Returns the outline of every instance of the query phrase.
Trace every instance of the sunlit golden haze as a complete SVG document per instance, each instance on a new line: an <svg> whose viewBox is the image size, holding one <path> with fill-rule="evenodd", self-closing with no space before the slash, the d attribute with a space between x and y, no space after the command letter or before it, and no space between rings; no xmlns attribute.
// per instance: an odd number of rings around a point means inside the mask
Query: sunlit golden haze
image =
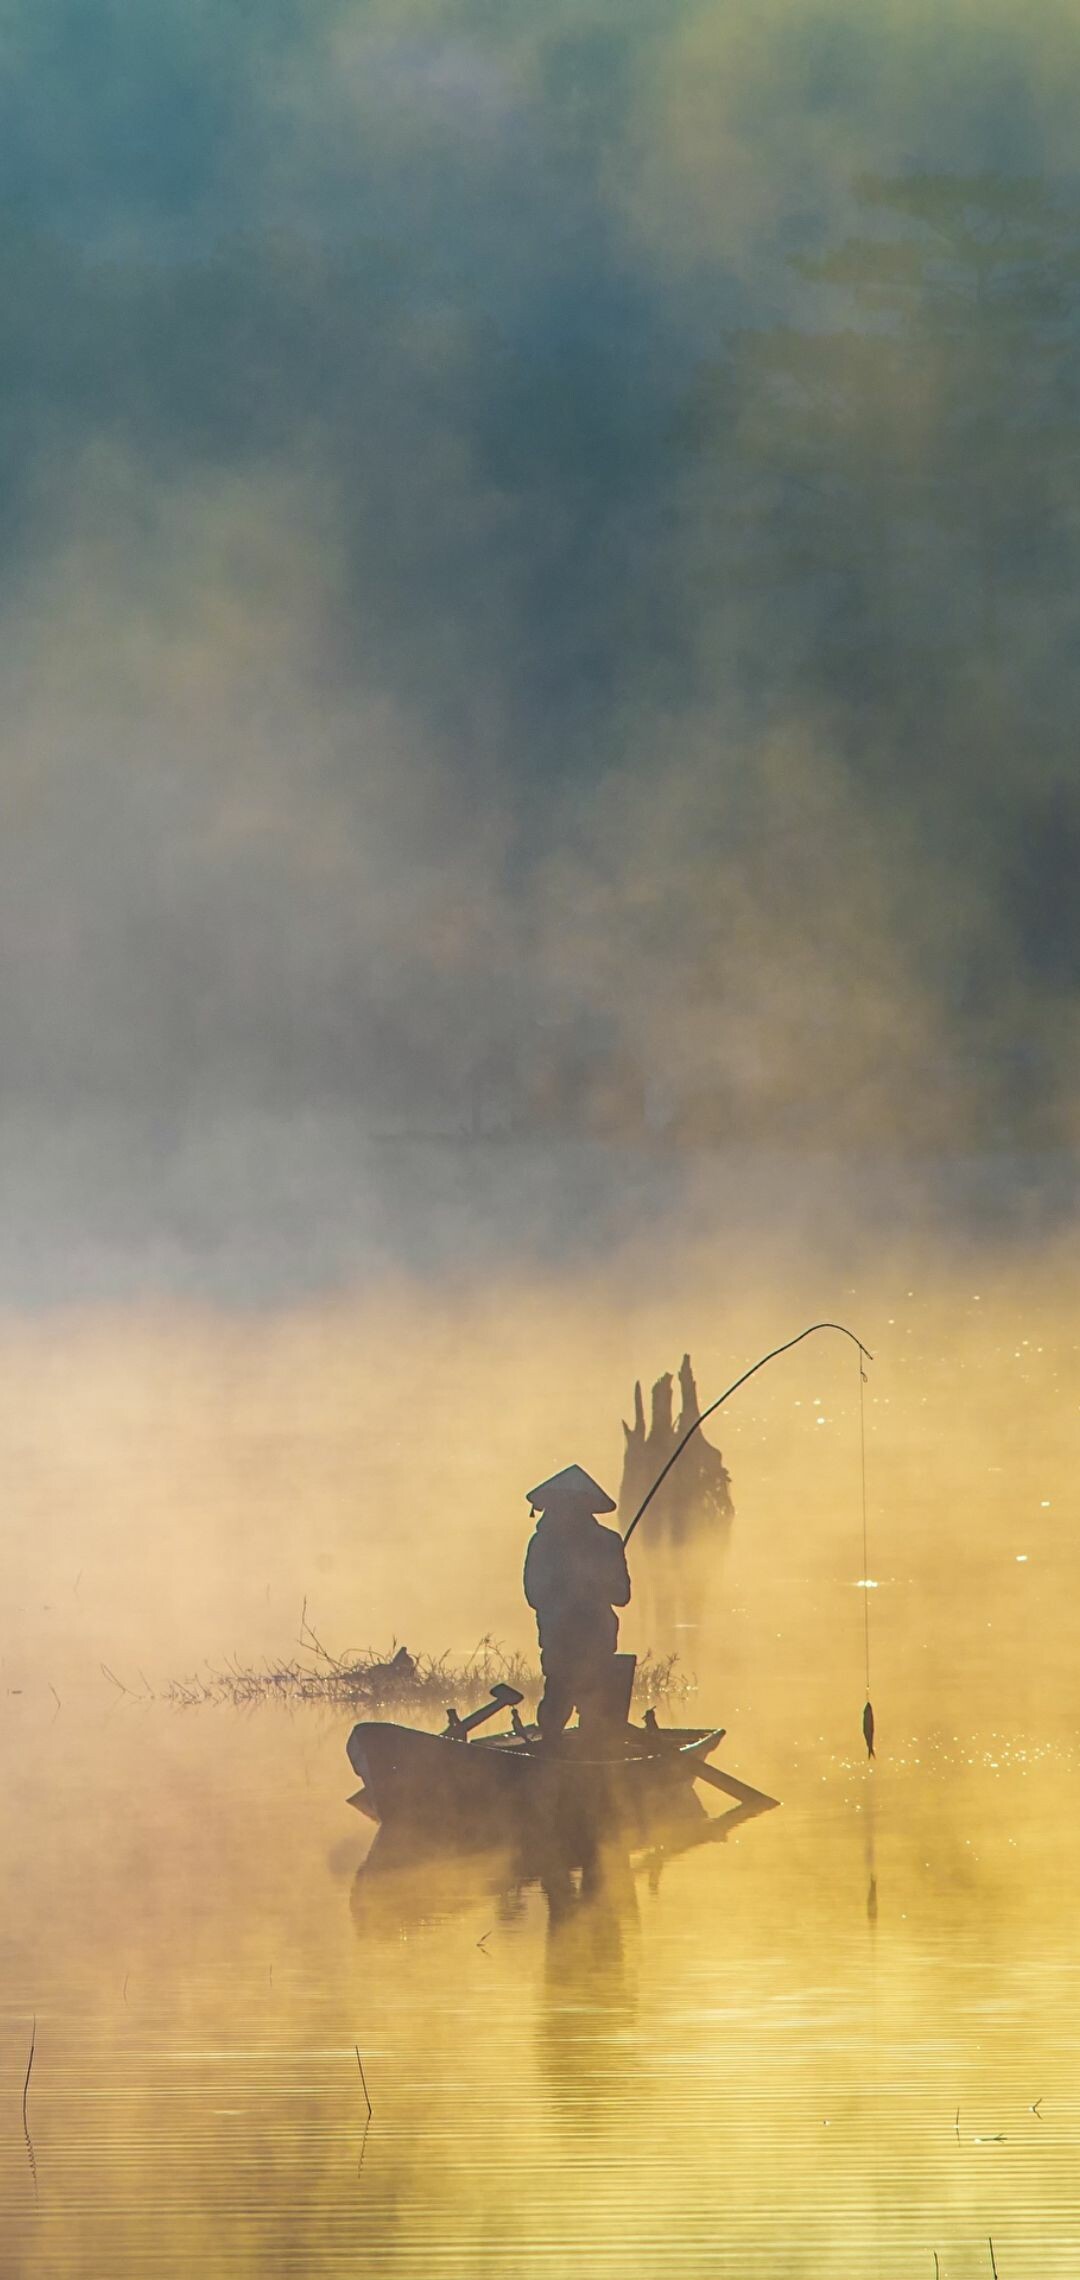
<svg viewBox="0 0 1080 2280"><path fill-rule="evenodd" d="M672 1272L643 1254L633 1274L431 1290L396 1282L363 1297L264 1320L190 1313L53 1315L32 1326L8 1321L3 1338L6 1657L7 1682L35 1688L108 1665L131 1685L159 1688L205 1661L286 1659L297 1641L302 1603L325 1645L466 1649L487 1632L513 1646L533 1643L519 1584L530 1481L567 1461L582 1461L616 1492L634 1377L649 1380L691 1345L703 1400L717 1393L759 1354L822 1314L849 1321L876 1353L866 1389L872 1637L880 1720L907 1736L1004 1693L1010 1720L1057 1728L1070 1717L1078 1421L1076 1339L1068 1298L1073 1255L956 1268L911 1254L850 1283L817 1263L782 1284L731 1246ZM793 1679L836 1745L853 1737L862 1700L863 1602L856 1361L847 1343L824 1333L760 1373L712 1429L732 1472L737 1514L729 1557L704 1561L700 1631L678 1643L710 1716L739 1704L759 1746L776 1687ZM643 1614L658 1557L645 1519L632 1546L639 1605L624 1620L625 1643L645 1648Z"/></svg>

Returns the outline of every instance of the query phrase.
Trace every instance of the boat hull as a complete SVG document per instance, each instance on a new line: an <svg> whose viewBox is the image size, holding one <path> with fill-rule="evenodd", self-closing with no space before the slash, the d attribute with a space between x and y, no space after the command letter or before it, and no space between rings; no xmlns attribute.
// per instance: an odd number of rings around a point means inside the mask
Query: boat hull
<svg viewBox="0 0 1080 2280"><path fill-rule="evenodd" d="M468 1742L387 1723L363 1722L354 1728L347 1743L348 1759L365 1786L356 1803L385 1829L410 1829L431 1842L483 1847L499 1840L543 1839L546 1832L578 1851L617 1828L638 1841L652 1840L661 1826L702 1820L706 1815L693 1787L697 1771L721 1736L697 1732L665 1735L662 1743L628 1728L622 1746L601 1757L576 1730L550 1744L503 1741Z"/></svg>

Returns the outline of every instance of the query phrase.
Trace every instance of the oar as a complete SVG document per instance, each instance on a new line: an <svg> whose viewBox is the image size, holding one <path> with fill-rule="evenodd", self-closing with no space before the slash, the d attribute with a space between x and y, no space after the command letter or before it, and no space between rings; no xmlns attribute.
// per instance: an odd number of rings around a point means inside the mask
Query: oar
<svg viewBox="0 0 1080 2280"><path fill-rule="evenodd" d="M743 1804L762 1811L778 1807L780 1802L700 1760L695 1760L693 1767L693 1778L703 1782Z"/></svg>
<svg viewBox="0 0 1080 2280"><path fill-rule="evenodd" d="M722 1844L735 1829L754 1818L773 1804L772 1800L762 1802L732 1805L726 1812L714 1817L705 1816L701 1822L689 1830L662 1840L644 1856L646 1862L657 1870L668 1861L694 1849L711 1844Z"/></svg>
<svg viewBox="0 0 1080 2280"><path fill-rule="evenodd" d="M447 1710L447 1733L455 1739L461 1739L506 1708L519 1705L523 1699L522 1693L504 1682L497 1682L491 1689L491 1700L463 1718L459 1718L456 1711Z"/></svg>

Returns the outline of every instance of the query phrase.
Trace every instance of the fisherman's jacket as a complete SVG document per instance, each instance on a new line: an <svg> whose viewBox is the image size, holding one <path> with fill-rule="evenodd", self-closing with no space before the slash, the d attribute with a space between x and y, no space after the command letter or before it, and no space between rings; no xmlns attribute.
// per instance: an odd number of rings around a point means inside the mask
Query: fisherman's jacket
<svg viewBox="0 0 1080 2280"><path fill-rule="evenodd" d="M554 1647L563 1652L614 1651L618 1635L618 1620L613 1608L627 1605L630 1598L630 1580L621 1537L591 1517L546 1515L541 1518L527 1548L523 1577L526 1600L536 1613L541 1649Z"/></svg>

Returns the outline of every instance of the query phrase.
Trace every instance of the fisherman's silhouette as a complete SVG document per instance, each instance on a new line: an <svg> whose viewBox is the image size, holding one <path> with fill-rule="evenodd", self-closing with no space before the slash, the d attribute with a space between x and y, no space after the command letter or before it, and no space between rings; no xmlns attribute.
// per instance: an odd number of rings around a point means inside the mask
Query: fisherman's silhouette
<svg viewBox="0 0 1080 2280"><path fill-rule="evenodd" d="M685 1631L700 1625L708 1582L728 1544L734 1513L730 1477L721 1454L696 1431L649 1507L639 1536L647 1585L649 1634L660 1651L686 1646ZM625 1452L618 1513L623 1528L630 1524L647 1494L701 1413L690 1356L684 1355L679 1374L681 1405L677 1422L673 1416L673 1378L667 1372L652 1386L650 1423L646 1426L641 1383L634 1384L634 1424L624 1424Z"/></svg>
<svg viewBox="0 0 1080 2280"><path fill-rule="evenodd" d="M576 1706L581 1730L595 1734L625 1720L628 1703L620 1698L620 1664L616 1654L619 1624L615 1609L628 1604L632 1586L619 1533L601 1525L596 1514L614 1512L615 1504L582 1468L574 1464L529 1492L528 1502L541 1515L527 1550L523 1579L526 1599L536 1614L545 1685L536 1714L541 1734L546 1740L563 1732Z"/></svg>

